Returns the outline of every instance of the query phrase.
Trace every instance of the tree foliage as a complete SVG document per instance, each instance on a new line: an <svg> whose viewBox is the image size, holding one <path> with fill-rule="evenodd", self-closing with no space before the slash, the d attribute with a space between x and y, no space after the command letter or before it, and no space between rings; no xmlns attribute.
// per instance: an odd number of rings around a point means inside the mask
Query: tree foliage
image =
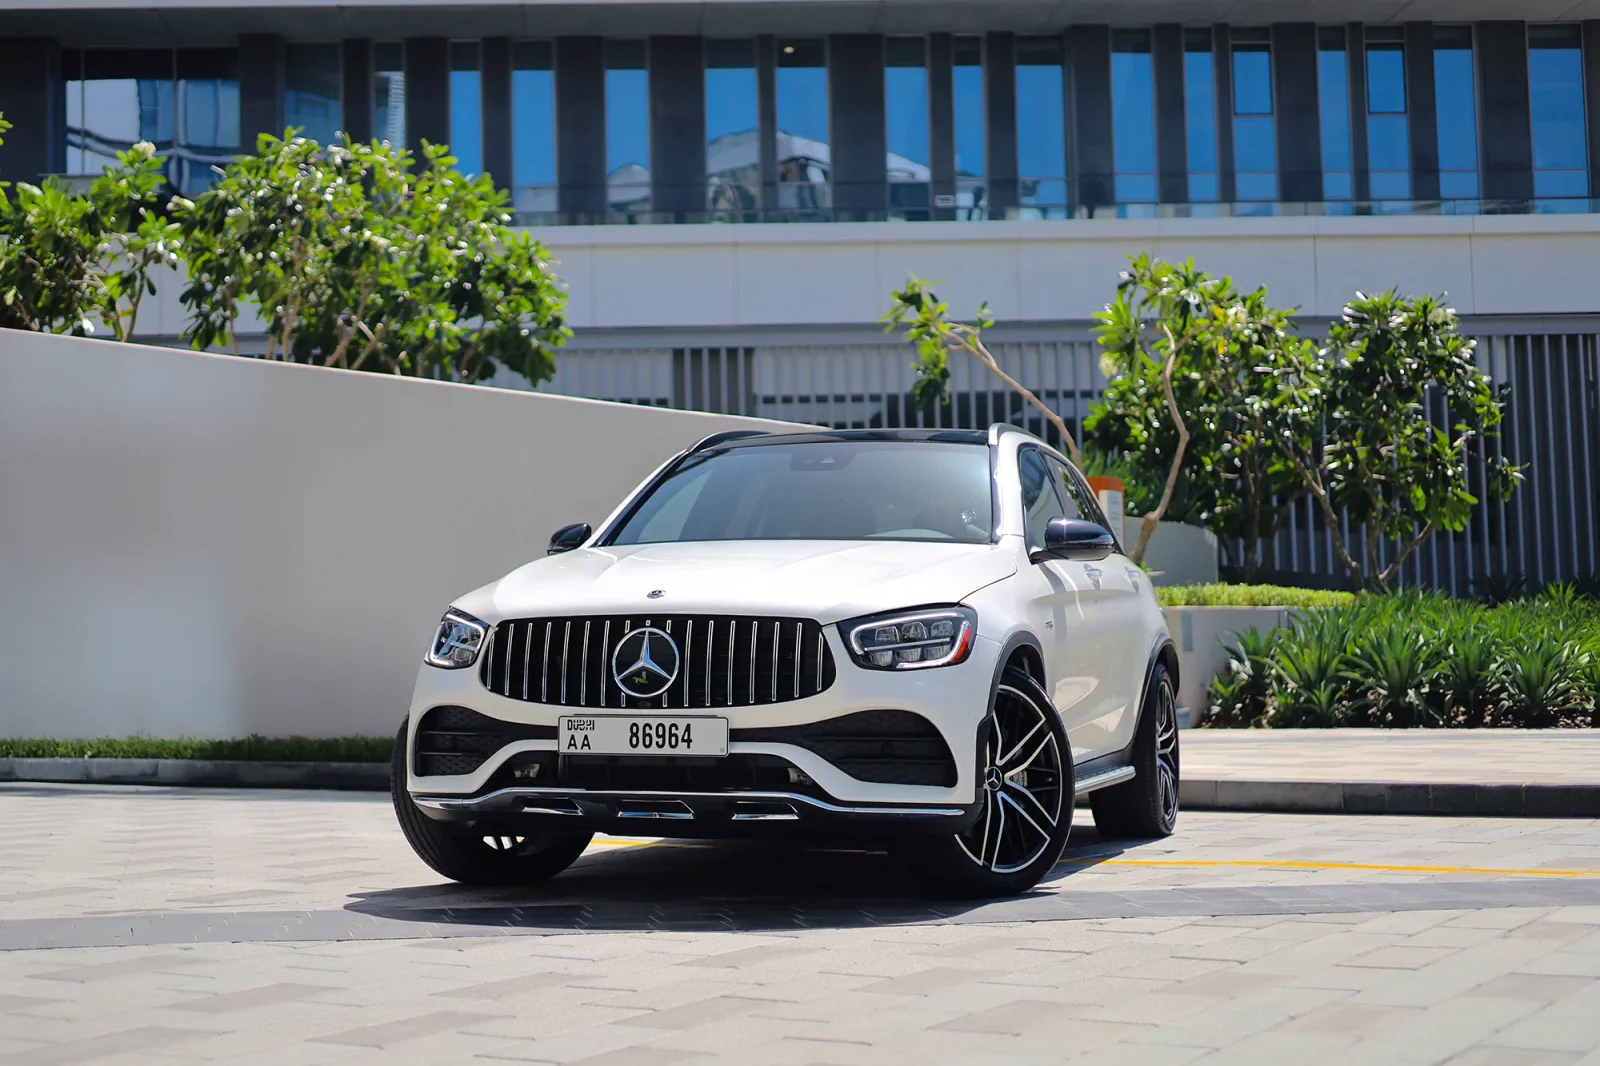
<svg viewBox="0 0 1600 1066"><path fill-rule="evenodd" d="M409 152L381 143L342 142L325 147L287 131L283 138L261 136L255 156L240 157L207 192L177 205L191 284L181 297L191 316L186 336L197 347L236 346L242 312L253 311L265 324L268 358L470 382L486 380L504 365L536 384L554 374L554 351L570 334L561 318L565 300L540 243L508 228L507 200L486 175L468 179L459 172L446 147L426 144L417 169Z"/></svg>

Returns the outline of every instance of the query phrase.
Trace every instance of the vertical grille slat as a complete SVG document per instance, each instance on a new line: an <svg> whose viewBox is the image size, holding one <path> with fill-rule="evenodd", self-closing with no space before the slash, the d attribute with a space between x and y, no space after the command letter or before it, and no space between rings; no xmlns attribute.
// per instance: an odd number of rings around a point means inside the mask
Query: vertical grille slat
<svg viewBox="0 0 1600 1066"><path fill-rule="evenodd" d="M669 634L679 646L678 676L660 696L633 699L634 707L671 708L759 706L807 698L827 689L834 678L833 662L820 624L806 619L716 615L662 615L640 621L624 616L508 619L493 630L478 676L485 687L496 694L529 702L584 708L628 707L627 694L612 677L614 651L628 633L645 624ZM534 684L536 659L538 684Z"/></svg>

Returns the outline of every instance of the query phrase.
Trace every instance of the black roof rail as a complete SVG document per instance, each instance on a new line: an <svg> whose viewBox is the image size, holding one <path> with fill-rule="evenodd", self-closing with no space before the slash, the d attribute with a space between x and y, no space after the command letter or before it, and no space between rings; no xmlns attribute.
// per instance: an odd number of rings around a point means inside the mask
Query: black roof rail
<svg viewBox="0 0 1600 1066"><path fill-rule="evenodd" d="M733 440L746 438L754 436L768 435L768 431L750 430L730 430L712 434L702 439L688 449L687 454L693 454L705 449Z"/></svg>

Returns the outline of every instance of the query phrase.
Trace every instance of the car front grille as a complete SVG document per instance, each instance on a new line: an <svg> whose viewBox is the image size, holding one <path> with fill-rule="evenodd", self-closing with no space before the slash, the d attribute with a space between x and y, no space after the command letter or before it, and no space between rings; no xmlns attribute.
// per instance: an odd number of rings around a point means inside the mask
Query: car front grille
<svg viewBox="0 0 1600 1066"><path fill-rule="evenodd" d="M958 773L949 747L936 727L924 717L904 710L870 710L803 725L734 730L735 740L790 744L807 749L857 780L878 783L954 787Z"/></svg>
<svg viewBox="0 0 1600 1066"><path fill-rule="evenodd" d="M692 709L739 707L779 703L811 697L829 688L835 679L835 664L819 623L808 619L718 615L639 615L510 619L496 625L480 667L481 682L493 693L514 699L579 708ZM669 634L680 651L677 675L665 691L648 699L627 695L614 679L612 661L618 645L629 632L646 625Z"/></svg>
<svg viewBox="0 0 1600 1066"><path fill-rule="evenodd" d="M452 776L476 772L485 760L506 745L518 740L556 739L556 727L548 725L526 725L498 720L463 707L442 706L429 709L420 719L413 743L413 771L420 776Z"/></svg>

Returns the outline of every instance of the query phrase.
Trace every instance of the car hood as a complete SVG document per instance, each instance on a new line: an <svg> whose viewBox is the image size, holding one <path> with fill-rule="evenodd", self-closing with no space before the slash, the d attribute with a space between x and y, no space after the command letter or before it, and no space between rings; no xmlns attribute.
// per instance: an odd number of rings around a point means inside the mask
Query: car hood
<svg viewBox="0 0 1600 1066"><path fill-rule="evenodd" d="M635 613L648 609L671 613L773 614L807 616L825 624L868 613L930 603L955 602L1016 571L1015 553L1007 544L829 541L724 541L579 549L533 562L455 602L457 606L487 620L546 615Z"/></svg>

